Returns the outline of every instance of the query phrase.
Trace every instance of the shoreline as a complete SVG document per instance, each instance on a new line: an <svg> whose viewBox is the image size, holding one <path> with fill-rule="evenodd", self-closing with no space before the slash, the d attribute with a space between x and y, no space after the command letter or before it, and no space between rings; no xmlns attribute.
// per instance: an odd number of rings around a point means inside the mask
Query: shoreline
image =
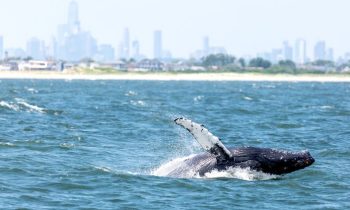
<svg viewBox="0 0 350 210"><path fill-rule="evenodd" d="M284 74L244 73L218 72L219 73L211 72L192 73L170 72L148 72L144 73L138 72L120 72L111 74L107 73L92 74L87 73L71 72L34 71L0 71L0 79L33 79L56 80L139 80L162 81L250 81L285 82L350 82L350 75L347 75L307 74L294 75Z"/></svg>

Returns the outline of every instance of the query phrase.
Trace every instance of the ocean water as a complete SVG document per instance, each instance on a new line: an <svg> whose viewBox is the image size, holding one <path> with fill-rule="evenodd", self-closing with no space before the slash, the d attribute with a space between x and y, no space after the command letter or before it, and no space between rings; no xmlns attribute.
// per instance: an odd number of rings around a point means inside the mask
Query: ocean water
<svg viewBox="0 0 350 210"><path fill-rule="evenodd" d="M87 81L55 80L0 80L0 209L214 209L350 209L350 83L236 82L146 81ZM177 117L186 117L203 124L213 133L221 138L226 147L248 146L278 148L295 151L309 150L316 160L311 167L283 176L273 176L243 169L221 172L213 172L204 177L173 178L162 176L162 171L172 167L183 157L204 152L188 132L172 122Z"/></svg>

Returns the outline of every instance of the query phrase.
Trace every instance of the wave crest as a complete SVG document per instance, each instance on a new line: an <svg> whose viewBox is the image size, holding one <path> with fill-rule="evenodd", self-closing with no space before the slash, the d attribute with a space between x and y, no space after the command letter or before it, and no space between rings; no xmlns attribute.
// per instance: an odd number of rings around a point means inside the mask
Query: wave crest
<svg viewBox="0 0 350 210"><path fill-rule="evenodd" d="M15 98L15 100L14 102L10 101L0 101L0 108L3 108L14 111L19 112L23 111L33 113L45 113L49 114L58 115L63 113L63 111L57 110L50 110L36 105L32 104L21 98Z"/></svg>
<svg viewBox="0 0 350 210"><path fill-rule="evenodd" d="M28 110L29 112L33 112L44 113L45 111L45 109L41 107L27 103L26 101L19 99L17 99L17 103L22 106L23 106L23 108Z"/></svg>

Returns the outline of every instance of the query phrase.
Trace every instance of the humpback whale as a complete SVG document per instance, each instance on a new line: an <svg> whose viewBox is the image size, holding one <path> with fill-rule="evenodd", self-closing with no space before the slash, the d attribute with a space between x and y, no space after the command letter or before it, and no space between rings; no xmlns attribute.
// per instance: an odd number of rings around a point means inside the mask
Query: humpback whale
<svg viewBox="0 0 350 210"><path fill-rule="evenodd" d="M308 151L296 152L292 152L283 150L279 150L267 148L245 147L227 149L217 136L215 136L203 126L188 119L182 118L174 119L175 123L183 127L188 130L207 153L194 155L186 159L176 168L169 172L168 176L177 177L182 177L184 173L189 170L200 176L203 176L207 173L215 170L219 171L223 171L233 167L245 168L274 175L283 175L309 166L313 164L315 160Z"/></svg>

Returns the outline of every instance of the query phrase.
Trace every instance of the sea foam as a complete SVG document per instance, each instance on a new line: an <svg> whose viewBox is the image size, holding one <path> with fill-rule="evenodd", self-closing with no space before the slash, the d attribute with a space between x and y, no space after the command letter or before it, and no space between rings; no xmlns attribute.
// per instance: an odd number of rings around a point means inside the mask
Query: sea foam
<svg viewBox="0 0 350 210"><path fill-rule="evenodd" d="M168 162L161 165L157 168L151 171L151 175L158 176L162 176L167 177L172 171L177 170L184 168L183 172L179 178L194 178L207 179L224 178L228 178L239 179L248 181L265 180L275 179L281 176L274 175L261 172L247 168L233 167L229 167L228 169L220 171L216 170L213 170L204 174L204 176L200 176L199 174L192 170L188 169L188 165L186 168L184 161L194 156L194 154L189 156L184 157L176 158Z"/></svg>
<svg viewBox="0 0 350 210"><path fill-rule="evenodd" d="M34 105L30 104L24 100L22 99L16 98L16 100L18 104L23 106L27 111L31 112L35 112L44 113L45 111L45 109L41 107Z"/></svg>
<svg viewBox="0 0 350 210"><path fill-rule="evenodd" d="M0 101L0 107L3 107L11 110L18 111L19 111L20 107L19 109L19 106L10 102L2 101Z"/></svg>

